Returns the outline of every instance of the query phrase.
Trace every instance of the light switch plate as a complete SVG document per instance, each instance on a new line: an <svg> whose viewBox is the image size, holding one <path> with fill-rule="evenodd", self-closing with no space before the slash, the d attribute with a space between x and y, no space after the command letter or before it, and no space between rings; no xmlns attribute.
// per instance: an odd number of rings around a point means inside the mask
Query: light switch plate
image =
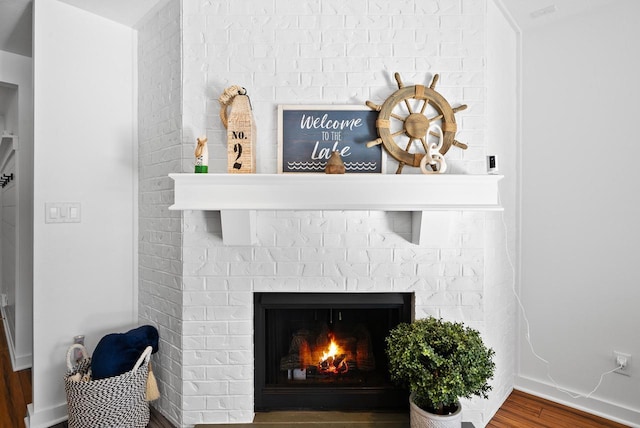
<svg viewBox="0 0 640 428"><path fill-rule="evenodd" d="M45 203L45 223L81 223L81 203Z"/></svg>

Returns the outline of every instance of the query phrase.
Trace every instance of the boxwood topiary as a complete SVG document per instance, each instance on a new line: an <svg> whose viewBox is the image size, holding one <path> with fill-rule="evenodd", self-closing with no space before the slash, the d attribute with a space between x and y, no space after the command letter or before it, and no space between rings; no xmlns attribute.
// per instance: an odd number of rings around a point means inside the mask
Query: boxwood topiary
<svg viewBox="0 0 640 428"><path fill-rule="evenodd" d="M418 407L435 414L447 414L454 411L460 397L469 398L474 395L487 399L491 386L486 382L493 376L495 365L493 361L494 351L484 345L479 332L460 323L444 321L433 317L417 320L412 323L401 323L391 330L386 339L386 351L389 358L389 369L392 380L407 386L413 395L413 401Z"/></svg>

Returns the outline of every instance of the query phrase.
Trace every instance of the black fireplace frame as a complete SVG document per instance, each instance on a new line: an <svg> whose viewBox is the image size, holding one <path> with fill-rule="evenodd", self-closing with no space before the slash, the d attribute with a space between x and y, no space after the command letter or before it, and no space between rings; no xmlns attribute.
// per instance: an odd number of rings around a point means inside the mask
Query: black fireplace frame
<svg viewBox="0 0 640 428"><path fill-rule="evenodd" d="M299 309L303 307L310 310L331 307L347 309L390 309L399 322L411 322L414 293L329 293L263 292L254 294L254 354L255 358L254 397L255 411L288 410L355 410L402 411L407 409L408 397L407 391L395 385L364 387L325 387L321 388L275 387L266 384L266 348L267 340L266 323L267 311L273 309Z"/></svg>

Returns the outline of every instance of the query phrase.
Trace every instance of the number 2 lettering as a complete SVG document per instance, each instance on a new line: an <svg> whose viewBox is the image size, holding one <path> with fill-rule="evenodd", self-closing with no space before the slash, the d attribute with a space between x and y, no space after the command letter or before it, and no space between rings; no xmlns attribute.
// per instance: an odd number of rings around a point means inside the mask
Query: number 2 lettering
<svg viewBox="0 0 640 428"><path fill-rule="evenodd" d="M233 149L236 154L237 152L237 154L233 168L238 170L242 168L242 163L237 161L240 159L242 152L242 145L238 143L235 143ZM239 134L243 134L241 131ZM235 131L234 134L235 136Z"/></svg>

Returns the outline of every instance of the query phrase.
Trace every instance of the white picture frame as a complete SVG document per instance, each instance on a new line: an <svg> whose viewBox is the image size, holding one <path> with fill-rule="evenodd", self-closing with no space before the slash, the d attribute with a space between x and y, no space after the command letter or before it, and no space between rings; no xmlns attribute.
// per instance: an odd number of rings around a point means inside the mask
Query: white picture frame
<svg viewBox="0 0 640 428"><path fill-rule="evenodd" d="M328 159L334 150L339 151L347 173L384 173L384 152L380 144L369 148L365 144L378 138L375 122L378 113L363 105L288 105L278 105L278 173L323 173Z"/></svg>

